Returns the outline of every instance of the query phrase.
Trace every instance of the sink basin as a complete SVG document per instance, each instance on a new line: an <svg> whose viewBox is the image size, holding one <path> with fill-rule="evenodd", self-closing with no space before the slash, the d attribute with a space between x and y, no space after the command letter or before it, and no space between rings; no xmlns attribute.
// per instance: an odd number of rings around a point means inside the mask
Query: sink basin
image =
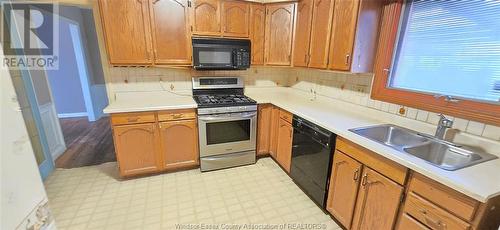
<svg viewBox="0 0 500 230"><path fill-rule="evenodd" d="M367 127L352 129L351 131L365 137L391 147L400 148L417 145L428 142L427 138L420 136L415 132L401 127L390 125L380 125L376 126Z"/></svg>
<svg viewBox="0 0 500 230"><path fill-rule="evenodd" d="M351 131L357 134L395 149L403 153L408 154L426 161L433 165L443 169L452 171L467 167L487 161L498 158L497 156L479 151L472 151L455 144L434 138L434 137L411 130L393 125L388 124L381 125L351 129Z"/></svg>

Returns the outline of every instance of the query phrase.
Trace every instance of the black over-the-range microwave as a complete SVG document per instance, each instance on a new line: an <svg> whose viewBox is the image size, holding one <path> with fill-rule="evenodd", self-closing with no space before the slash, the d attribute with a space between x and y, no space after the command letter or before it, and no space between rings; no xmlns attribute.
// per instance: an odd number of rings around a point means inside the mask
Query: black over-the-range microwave
<svg viewBox="0 0 500 230"><path fill-rule="evenodd" d="M212 38L192 38L193 56L193 67L197 70L243 70L250 67L251 55L251 44L250 40L238 39Z"/></svg>

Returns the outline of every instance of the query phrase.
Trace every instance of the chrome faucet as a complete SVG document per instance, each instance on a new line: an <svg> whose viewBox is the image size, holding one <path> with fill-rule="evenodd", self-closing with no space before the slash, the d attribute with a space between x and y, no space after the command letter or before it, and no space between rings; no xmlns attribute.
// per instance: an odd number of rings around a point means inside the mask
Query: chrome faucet
<svg viewBox="0 0 500 230"><path fill-rule="evenodd" d="M451 128L453 124L453 121L447 118L442 114L439 114L440 118L435 134L435 138L442 140L444 139L444 136L447 128Z"/></svg>

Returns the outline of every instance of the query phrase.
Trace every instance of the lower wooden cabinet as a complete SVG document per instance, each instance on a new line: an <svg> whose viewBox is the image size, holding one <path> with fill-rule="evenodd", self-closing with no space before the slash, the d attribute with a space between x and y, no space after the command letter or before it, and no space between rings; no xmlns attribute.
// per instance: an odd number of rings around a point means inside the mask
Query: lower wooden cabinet
<svg viewBox="0 0 500 230"><path fill-rule="evenodd" d="M349 229L351 225L358 191L359 182L361 178L362 164L339 151L335 151L334 158L332 166L333 167L330 178L329 193L326 209L341 223L347 228Z"/></svg>
<svg viewBox="0 0 500 230"><path fill-rule="evenodd" d="M280 114L280 110L278 107L274 106L272 107L271 116L271 122L270 141L270 149L269 149L271 157L275 159L277 159L278 134L279 130L279 123L280 119L279 114Z"/></svg>
<svg viewBox="0 0 500 230"><path fill-rule="evenodd" d="M352 229L392 229L396 220L403 192L403 187L375 171L367 167L364 167L360 186L352 225Z"/></svg>
<svg viewBox="0 0 500 230"><path fill-rule="evenodd" d="M263 104L258 106L258 115L257 148L257 156L261 156L266 155L270 153L271 133L272 118L272 114L273 106L270 104Z"/></svg>
<svg viewBox="0 0 500 230"><path fill-rule="evenodd" d="M279 122L278 134L277 149L277 156L276 158L279 164L284 168L287 173L290 173L292 145L293 131L292 125L283 119L280 119Z"/></svg>
<svg viewBox="0 0 500 230"><path fill-rule="evenodd" d="M197 124L196 120L182 120L178 121L171 121L159 123L161 150L160 149L163 164L163 168L168 170L175 169L195 167L199 165L198 138Z"/></svg>
<svg viewBox="0 0 500 230"><path fill-rule="evenodd" d="M115 150L119 166L121 176L129 176L155 172L159 171L161 167L161 160L157 154L158 148L157 138L158 132L157 127L155 123L146 123L142 124L121 125L113 127Z"/></svg>
<svg viewBox="0 0 500 230"><path fill-rule="evenodd" d="M431 229L427 227L416 220L412 217L405 213L403 213L399 220L399 223L396 229L407 230L429 230Z"/></svg>

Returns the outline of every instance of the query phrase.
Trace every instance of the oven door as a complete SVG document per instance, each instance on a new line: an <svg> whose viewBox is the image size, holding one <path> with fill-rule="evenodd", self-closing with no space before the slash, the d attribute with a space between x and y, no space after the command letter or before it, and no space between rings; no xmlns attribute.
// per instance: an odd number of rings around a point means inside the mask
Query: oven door
<svg viewBox="0 0 500 230"><path fill-rule="evenodd" d="M193 47L193 65L195 69L202 70L228 70L236 68L234 61L234 49L231 47L216 46L214 47L202 46L204 47Z"/></svg>
<svg viewBox="0 0 500 230"><path fill-rule="evenodd" d="M200 157L211 156L231 153L255 150L256 148L256 133L257 111L252 112L232 113L223 114L203 115L198 116L200 153Z"/></svg>

